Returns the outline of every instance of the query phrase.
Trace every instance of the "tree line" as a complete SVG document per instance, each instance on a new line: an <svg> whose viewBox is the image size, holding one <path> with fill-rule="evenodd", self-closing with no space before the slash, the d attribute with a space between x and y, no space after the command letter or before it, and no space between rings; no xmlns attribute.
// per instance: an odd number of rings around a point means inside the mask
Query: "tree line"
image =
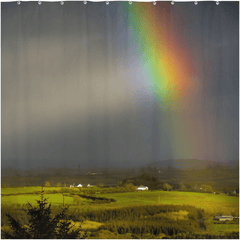
<svg viewBox="0 0 240 240"><path fill-rule="evenodd" d="M193 221L198 220L203 218L204 214L204 209L197 208L193 206L187 205L178 205L164 204L159 205L141 205L124 207L109 209L92 210L88 211L82 211L79 209L75 209L73 213L73 217L77 216L76 220L79 219L101 222L105 223L106 222L116 220L135 220L140 218L149 216L153 216L160 213L166 213L184 211L188 211L188 218Z"/></svg>

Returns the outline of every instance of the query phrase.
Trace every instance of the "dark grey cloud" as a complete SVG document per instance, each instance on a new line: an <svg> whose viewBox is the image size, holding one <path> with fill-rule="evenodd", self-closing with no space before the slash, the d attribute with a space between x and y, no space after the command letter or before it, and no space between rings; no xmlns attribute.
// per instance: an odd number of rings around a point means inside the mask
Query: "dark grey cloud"
<svg viewBox="0 0 240 240"><path fill-rule="evenodd" d="M193 158L226 161L238 158L239 152L238 122L239 106L239 59L238 53L239 21L238 3L222 3L218 6L214 3L208 2L200 3L196 6L192 3L179 3L169 7L171 24L177 36L184 36L196 75L194 79L190 79L196 86L190 98L188 110L183 111L163 111L158 105L143 76L142 70L139 66L138 57L132 47L129 24L129 10L121 17L118 6L129 3L112 2L107 6L104 2L98 3L67 2L62 6L58 3L43 3L39 5L35 2L23 2L19 5L13 3L2 3L2 123L2 167L15 166L19 167L54 166L104 166L135 167L155 161L165 159ZM160 1L155 7L162 8ZM177 25L182 20L181 24Z"/></svg>

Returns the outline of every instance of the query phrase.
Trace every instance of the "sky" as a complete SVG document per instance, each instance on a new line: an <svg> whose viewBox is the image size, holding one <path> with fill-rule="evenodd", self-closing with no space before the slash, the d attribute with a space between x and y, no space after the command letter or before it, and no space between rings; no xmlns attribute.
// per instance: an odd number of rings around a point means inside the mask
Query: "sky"
<svg viewBox="0 0 240 240"><path fill-rule="evenodd" d="M85 5L81 2L51 3L23 2L19 5L15 2L3 2L1 6L1 96L2 135L1 140L1 160L2 168L10 167L19 168L64 167L114 167L135 168L168 159L195 159L222 162L239 159L239 6L237 2L222 2L218 5L213 2L186 3L178 2L173 5L169 2L145 3L112 2L108 5L104 2L89 2Z"/></svg>

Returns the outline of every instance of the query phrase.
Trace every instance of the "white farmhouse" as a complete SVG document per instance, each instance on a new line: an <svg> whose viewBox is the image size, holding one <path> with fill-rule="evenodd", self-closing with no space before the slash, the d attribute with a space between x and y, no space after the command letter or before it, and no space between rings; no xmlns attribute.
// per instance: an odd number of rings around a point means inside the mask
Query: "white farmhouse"
<svg viewBox="0 0 240 240"><path fill-rule="evenodd" d="M78 187L82 187L82 185L80 184L78 185L76 186Z"/></svg>
<svg viewBox="0 0 240 240"><path fill-rule="evenodd" d="M148 189L148 187L146 186L140 186L135 190L142 191L147 191Z"/></svg>
<svg viewBox="0 0 240 240"><path fill-rule="evenodd" d="M229 216L225 215L221 215L223 216L214 216L214 220L223 221L230 220L228 221L233 221L233 219L234 217L230 215Z"/></svg>

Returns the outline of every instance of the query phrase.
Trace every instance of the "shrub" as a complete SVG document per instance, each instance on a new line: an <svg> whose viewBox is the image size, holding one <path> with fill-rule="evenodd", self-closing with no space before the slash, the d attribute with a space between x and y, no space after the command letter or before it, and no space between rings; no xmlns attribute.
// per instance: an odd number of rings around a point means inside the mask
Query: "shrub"
<svg viewBox="0 0 240 240"><path fill-rule="evenodd" d="M69 193L70 191L70 189L68 188L63 187L65 188L61 188L61 192L64 193Z"/></svg>
<svg viewBox="0 0 240 240"><path fill-rule="evenodd" d="M164 183L163 188L164 190L168 191L172 190L172 186L167 183Z"/></svg>
<svg viewBox="0 0 240 240"><path fill-rule="evenodd" d="M186 186L182 183L180 183L180 187L179 190L182 191L186 191L187 190Z"/></svg>
<svg viewBox="0 0 240 240"><path fill-rule="evenodd" d="M134 183L127 183L125 186L125 190L128 191L135 191L136 189L136 187L132 184Z"/></svg>
<svg viewBox="0 0 240 240"><path fill-rule="evenodd" d="M73 196L74 201L73 199L74 203L76 203L76 205L80 205L82 202L82 198L80 196L76 195Z"/></svg>
<svg viewBox="0 0 240 240"><path fill-rule="evenodd" d="M51 186L49 182L47 180L45 183L45 187L50 187Z"/></svg>
<svg viewBox="0 0 240 240"><path fill-rule="evenodd" d="M76 191L72 189L70 189L69 192L70 195L74 195Z"/></svg>

